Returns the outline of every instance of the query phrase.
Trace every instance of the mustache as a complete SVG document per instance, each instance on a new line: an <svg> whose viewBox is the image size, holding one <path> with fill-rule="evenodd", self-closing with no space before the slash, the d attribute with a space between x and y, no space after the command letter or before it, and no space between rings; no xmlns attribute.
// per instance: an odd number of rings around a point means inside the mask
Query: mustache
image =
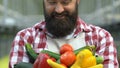
<svg viewBox="0 0 120 68"><path fill-rule="evenodd" d="M61 13L54 12L50 15L53 17L58 16L69 16L69 13L66 11L65 11Z"/></svg>

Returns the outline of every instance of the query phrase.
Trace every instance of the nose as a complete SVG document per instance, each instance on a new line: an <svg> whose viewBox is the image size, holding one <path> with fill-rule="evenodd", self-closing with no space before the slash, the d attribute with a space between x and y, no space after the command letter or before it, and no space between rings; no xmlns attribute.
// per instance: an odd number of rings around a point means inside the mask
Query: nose
<svg viewBox="0 0 120 68"><path fill-rule="evenodd" d="M62 13L64 10L64 6L62 4L58 3L55 8L55 11L58 13Z"/></svg>

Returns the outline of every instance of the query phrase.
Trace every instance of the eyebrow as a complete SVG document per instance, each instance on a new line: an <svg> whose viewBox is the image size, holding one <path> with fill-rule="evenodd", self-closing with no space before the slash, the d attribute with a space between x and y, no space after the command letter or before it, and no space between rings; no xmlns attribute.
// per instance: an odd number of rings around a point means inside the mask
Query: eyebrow
<svg viewBox="0 0 120 68"><path fill-rule="evenodd" d="M57 1L55 0L46 0L49 1Z"/></svg>
<svg viewBox="0 0 120 68"><path fill-rule="evenodd" d="M73 1L71 0L61 0L64 1ZM49 1L57 1L55 0L46 0Z"/></svg>
<svg viewBox="0 0 120 68"><path fill-rule="evenodd" d="M67 1L73 1L71 0L64 0Z"/></svg>
<svg viewBox="0 0 120 68"><path fill-rule="evenodd" d="M62 0L65 1L73 1L71 0Z"/></svg>

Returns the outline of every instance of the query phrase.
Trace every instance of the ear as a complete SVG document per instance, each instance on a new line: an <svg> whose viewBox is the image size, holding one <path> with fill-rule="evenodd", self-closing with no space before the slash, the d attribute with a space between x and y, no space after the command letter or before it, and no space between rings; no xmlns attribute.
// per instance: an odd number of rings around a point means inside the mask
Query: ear
<svg viewBox="0 0 120 68"><path fill-rule="evenodd" d="M77 0L77 4L81 3L80 2L80 0Z"/></svg>

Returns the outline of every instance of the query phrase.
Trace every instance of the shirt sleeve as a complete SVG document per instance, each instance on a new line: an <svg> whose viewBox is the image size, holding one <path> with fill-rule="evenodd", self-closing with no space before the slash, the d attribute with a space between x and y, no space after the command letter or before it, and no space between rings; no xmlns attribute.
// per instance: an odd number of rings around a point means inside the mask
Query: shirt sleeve
<svg viewBox="0 0 120 68"><path fill-rule="evenodd" d="M13 65L19 62L29 62L28 56L27 56L25 52L26 52L24 44L25 44L25 40L22 38L24 35L24 33L20 33L20 31L15 37L13 41L10 53L9 67L9 68L13 68L15 66Z"/></svg>
<svg viewBox="0 0 120 68"><path fill-rule="evenodd" d="M117 53L116 46L115 46L113 38L110 33L105 30L101 30L99 33L99 42L98 40L99 43L97 49L96 49L98 54L103 56L104 58L104 63L103 61L104 67L105 68L119 68L119 66L117 58Z"/></svg>

